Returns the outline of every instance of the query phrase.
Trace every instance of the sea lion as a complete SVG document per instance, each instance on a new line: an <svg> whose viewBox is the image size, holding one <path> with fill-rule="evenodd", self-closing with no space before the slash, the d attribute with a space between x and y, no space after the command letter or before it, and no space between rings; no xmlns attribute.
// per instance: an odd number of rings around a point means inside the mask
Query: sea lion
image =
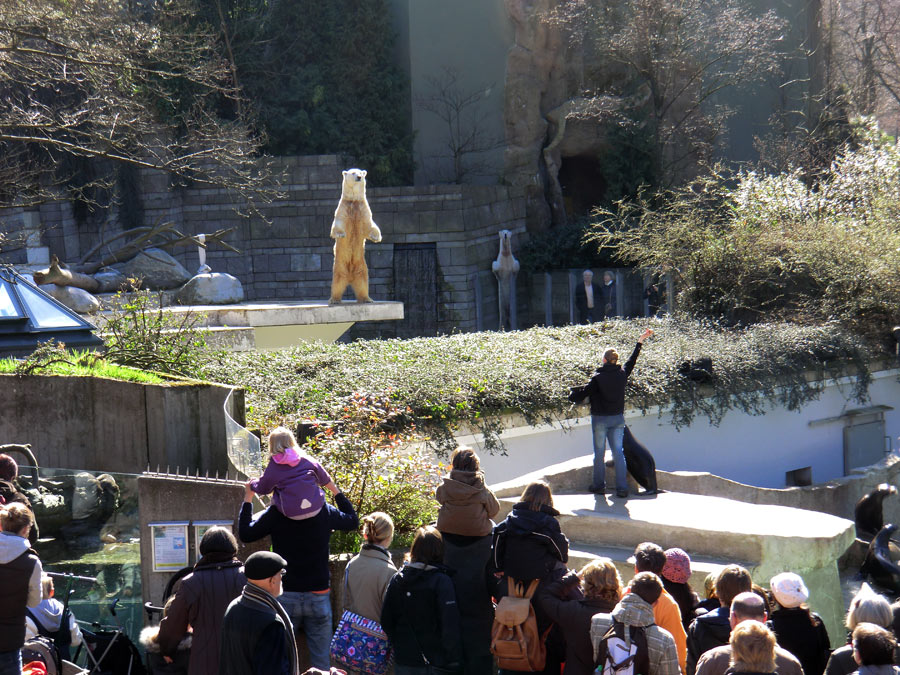
<svg viewBox="0 0 900 675"><path fill-rule="evenodd" d="M857 537L866 542L870 541L882 528L884 524L883 513L883 501L887 496L897 494L897 488L887 483L881 483L875 489L862 497L856 504L854 515Z"/></svg>
<svg viewBox="0 0 900 675"><path fill-rule="evenodd" d="M646 491L646 495L658 493L656 474L655 460L647 448L636 439L626 424L624 431L623 448L628 472Z"/></svg>
<svg viewBox="0 0 900 675"><path fill-rule="evenodd" d="M894 560L891 554L891 537L898 528L893 524L886 524L870 542L865 561L860 570L863 575L870 577L873 583L896 594L900 592L900 568Z"/></svg>

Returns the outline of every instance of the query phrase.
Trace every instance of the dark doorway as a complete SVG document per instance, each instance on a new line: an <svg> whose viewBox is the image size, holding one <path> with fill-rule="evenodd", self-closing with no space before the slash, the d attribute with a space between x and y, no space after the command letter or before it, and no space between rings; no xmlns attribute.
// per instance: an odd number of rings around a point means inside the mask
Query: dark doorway
<svg viewBox="0 0 900 675"><path fill-rule="evenodd" d="M606 195L607 187L607 180L601 165L596 157L586 156L563 157L558 176L565 203L567 215L571 218L576 218L588 215L593 207L602 203Z"/></svg>
<svg viewBox="0 0 900 675"><path fill-rule="evenodd" d="M437 264L436 243L420 243L394 244L393 265L394 299L404 303L404 320L396 322L397 336L404 338L422 336L432 336L437 334L437 317L438 309L437 286Z"/></svg>

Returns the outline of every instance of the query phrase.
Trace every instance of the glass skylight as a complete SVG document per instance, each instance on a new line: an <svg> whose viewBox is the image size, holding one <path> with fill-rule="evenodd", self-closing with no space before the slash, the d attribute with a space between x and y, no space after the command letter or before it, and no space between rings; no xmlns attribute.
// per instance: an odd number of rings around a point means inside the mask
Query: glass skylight
<svg viewBox="0 0 900 675"><path fill-rule="evenodd" d="M11 294L6 285L0 282L0 318L15 317L19 319L20 315L18 310L13 302Z"/></svg>
<svg viewBox="0 0 900 675"><path fill-rule="evenodd" d="M0 267L0 357L30 354L39 343L53 338L73 348L90 348L102 345L102 341L93 333L95 326L9 268Z"/></svg>

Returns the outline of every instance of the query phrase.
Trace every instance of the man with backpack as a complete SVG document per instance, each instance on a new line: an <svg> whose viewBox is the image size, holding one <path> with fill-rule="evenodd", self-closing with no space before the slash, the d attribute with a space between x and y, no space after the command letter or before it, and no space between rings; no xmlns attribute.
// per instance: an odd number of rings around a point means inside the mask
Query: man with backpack
<svg viewBox="0 0 900 675"><path fill-rule="evenodd" d="M674 639L671 634L654 624L653 607L658 600L664 588L658 576L649 572L641 572L635 576L630 585L631 592L623 597L610 614L595 614L591 624L591 639L594 649L594 662L603 675L681 675Z"/></svg>

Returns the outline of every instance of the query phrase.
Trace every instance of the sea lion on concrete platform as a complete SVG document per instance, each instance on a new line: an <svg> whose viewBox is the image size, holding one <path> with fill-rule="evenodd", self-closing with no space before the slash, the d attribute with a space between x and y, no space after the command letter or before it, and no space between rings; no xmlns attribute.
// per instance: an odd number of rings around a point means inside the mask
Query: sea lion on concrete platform
<svg viewBox="0 0 900 675"><path fill-rule="evenodd" d="M638 484L642 486L650 495L658 492L657 486L655 460L649 451L644 445L637 441L627 425L624 430L623 449L628 471Z"/></svg>
<svg viewBox="0 0 900 675"><path fill-rule="evenodd" d="M864 496L857 502L854 512L857 537L868 542L881 530L884 524L883 515L883 501L887 496L897 494L897 488L887 483L881 483L875 489Z"/></svg>
<svg viewBox="0 0 900 675"><path fill-rule="evenodd" d="M874 584L894 593L900 593L900 567L893 559L890 545L892 535L898 528L893 524L887 524L878 532L869 545L865 560L860 570L863 575L871 578Z"/></svg>

